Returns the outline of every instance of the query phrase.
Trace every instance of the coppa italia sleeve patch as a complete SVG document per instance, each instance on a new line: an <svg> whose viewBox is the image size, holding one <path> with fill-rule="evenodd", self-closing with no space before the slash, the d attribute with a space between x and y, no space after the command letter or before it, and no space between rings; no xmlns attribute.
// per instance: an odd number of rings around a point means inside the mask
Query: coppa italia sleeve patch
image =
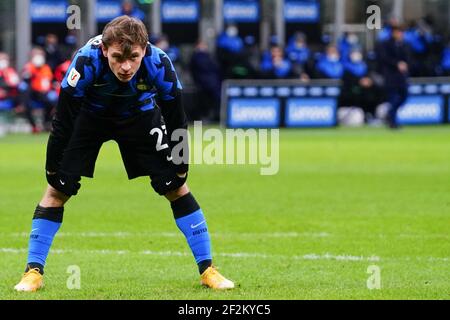
<svg viewBox="0 0 450 320"><path fill-rule="evenodd" d="M72 68L67 78L67 81L69 85L75 88L77 84L81 77L81 74L74 68Z"/></svg>

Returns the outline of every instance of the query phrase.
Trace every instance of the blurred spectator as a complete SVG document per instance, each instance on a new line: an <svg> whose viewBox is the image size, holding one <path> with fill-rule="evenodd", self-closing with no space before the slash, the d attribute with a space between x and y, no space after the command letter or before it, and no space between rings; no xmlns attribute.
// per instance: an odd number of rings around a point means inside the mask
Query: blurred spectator
<svg viewBox="0 0 450 320"><path fill-rule="evenodd" d="M427 69L427 60L429 57L429 48L433 40L433 35L432 37L431 30L423 23L417 23L413 22L410 26L404 33L404 42L409 46L410 52L410 75L413 77L424 77L432 75L432 71Z"/></svg>
<svg viewBox="0 0 450 320"><path fill-rule="evenodd" d="M19 87L20 91L21 100L26 110L26 116L32 128L33 133L37 133L40 131L33 116L33 109L34 105L41 105L44 109L44 128L49 129L52 114L57 98L56 94L52 90L52 86L53 74L50 66L46 64L45 51L40 48L33 48L30 55L31 59L24 67L22 74L22 81Z"/></svg>
<svg viewBox="0 0 450 320"><path fill-rule="evenodd" d="M59 47L58 38L55 34L47 34L45 38L45 43L44 48L46 56L46 61L47 63L50 67L53 72L57 66L63 62L62 55L62 54Z"/></svg>
<svg viewBox="0 0 450 320"><path fill-rule="evenodd" d="M381 91L369 75L368 67L363 58L364 58L362 52L358 50L354 50L350 55L350 60L344 63L344 74L342 80L343 82L341 90L341 95L339 99L339 105L349 107L359 107L363 109L366 115L366 120L374 118L376 107L383 101L383 96Z"/></svg>
<svg viewBox="0 0 450 320"><path fill-rule="evenodd" d="M244 40L244 46L241 52L234 55L233 60L227 71L227 77L233 79L252 79L259 78L259 49L255 41L254 37L248 35Z"/></svg>
<svg viewBox="0 0 450 320"><path fill-rule="evenodd" d="M413 52L421 54L425 53L427 49L427 39L426 39L424 34L419 30L414 22L410 26L404 33L404 42L410 46Z"/></svg>
<svg viewBox="0 0 450 320"><path fill-rule="evenodd" d="M54 88L58 96L59 96L61 85L62 82L70 66L72 60L68 59L67 60L58 66L56 67L54 77Z"/></svg>
<svg viewBox="0 0 450 320"><path fill-rule="evenodd" d="M260 69L263 74L266 70L267 70L271 69L272 65L272 59L271 50L266 50L262 52L261 56L260 65Z"/></svg>
<svg viewBox="0 0 450 320"><path fill-rule="evenodd" d="M219 120L220 112L221 84L220 70L219 67L212 57L208 50L207 44L200 40L196 45L194 52L191 58L190 65L191 72L199 92L200 111L194 112L196 118L217 121Z"/></svg>
<svg viewBox="0 0 450 320"><path fill-rule="evenodd" d="M11 110L15 107L16 103L17 95L17 91L20 80L18 75L15 69L10 66L10 60L9 55L3 52L0 52L0 111L5 110Z"/></svg>
<svg viewBox="0 0 450 320"><path fill-rule="evenodd" d="M77 45L77 40L76 31L74 30L69 30L64 40L65 45L69 47L75 48Z"/></svg>
<svg viewBox="0 0 450 320"><path fill-rule="evenodd" d="M145 13L142 10L135 6L135 4L133 0L124 0L122 3L122 15L126 15L139 19L145 23L146 17Z"/></svg>
<svg viewBox="0 0 450 320"><path fill-rule="evenodd" d="M280 79L287 78L291 78L294 76L291 62L284 57L284 53L281 47L277 46L273 46L271 49L271 61L263 60L261 66L261 72L265 78L276 78Z"/></svg>
<svg viewBox="0 0 450 320"><path fill-rule="evenodd" d="M286 49L286 53L288 58L291 62L293 66L293 71L296 75L300 75L304 78L309 78L308 74L310 73L309 67L309 63L311 55L311 51L308 47L306 40L306 36L300 32L298 32L293 35L289 41Z"/></svg>
<svg viewBox="0 0 450 320"><path fill-rule="evenodd" d="M244 39L244 50L243 55L246 59L249 69L250 69L247 78L251 77L256 78L260 75L258 75L260 62L260 51L257 43L254 36L246 36Z"/></svg>
<svg viewBox="0 0 450 320"><path fill-rule="evenodd" d="M397 111L406 100L408 96L408 77L409 65L408 48L404 41L404 29L401 27L393 27L391 39L383 43L380 52L379 58L381 66L383 66L383 73L386 92L390 108L388 115L388 125L394 129L398 128L397 118L396 120Z"/></svg>
<svg viewBox="0 0 450 320"><path fill-rule="evenodd" d="M450 76L450 41L447 46L444 50L442 56L441 63L442 75L446 76Z"/></svg>
<svg viewBox="0 0 450 320"><path fill-rule="evenodd" d="M244 49L244 45L243 40L239 37L237 25L229 25L223 33L218 37L217 42L217 57L222 69L222 73L224 78L233 78L233 67L239 60Z"/></svg>
<svg viewBox="0 0 450 320"><path fill-rule="evenodd" d="M71 58L75 50L77 50L78 45L77 44L78 39L77 38L76 31L74 30L69 30L64 40L64 46L62 56L65 57L69 57Z"/></svg>
<svg viewBox="0 0 450 320"><path fill-rule="evenodd" d="M326 54L319 57L316 66L316 76L319 78L337 79L341 79L343 75L344 71L344 67L340 60L340 56L338 51L336 47L331 45L326 48Z"/></svg>
<svg viewBox="0 0 450 320"><path fill-rule="evenodd" d="M361 45L358 37L357 34L353 33L345 33L343 37L340 40L338 44L338 49L341 59L342 62L346 62L349 61L351 52L354 50L361 50Z"/></svg>
<svg viewBox="0 0 450 320"><path fill-rule="evenodd" d="M392 28L400 25L400 22L398 18L394 16L391 16L384 24L377 36L377 41L381 43L382 42L388 41L391 39L392 33Z"/></svg>
<svg viewBox="0 0 450 320"><path fill-rule="evenodd" d="M431 16L427 16L419 21L419 25L424 31L427 35L426 38L428 47L427 56L425 60L425 67L429 76L436 76L441 74L440 66L443 52L445 48L444 38L441 33L436 32L434 20Z"/></svg>
<svg viewBox="0 0 450 320"><path fill-rule="evenodd" d="M237 26L235 25L229 25L223 33L218 37L217 47L227 52L237 54L241 52L242 52L244 46L243 41L239 36L238 31L239 33Z"/></svg>
<svg viewBox="0 0 450 320"><path fill-rule="evenodd" d="M71 59L67 60L58 66L57 67L55 70L55 75L54 77L57 82L61 83L65 76L71 63Z"/></svg>
<svg viewBox="0 0 450 320"><path fill-rule="evenodd" d="M175 63L179 62L180 58L180 53L179 49L175 46L170 45L168 37L166 35L162 35L160 36L155 38L154 41L154 45L164 51L169 57L173 63Z"/></svg>
<svg viewBox="0 0 450 320"><path fill-rule="evenodd" d="M287 46L286 51L287 56L292 63L297 64L303 65L307 62L310 57L310 50L307 45L306 40L306 36L302 33L298 32L290 39Z"/></svg>
<svg viewBox="0 0 450 320"><path fill-rule="evenodd" d="M368 68L363 58L363 55L361 51L357 50L353 50L349 56L349 60L343 63L344 67L344 71L356 77L361 78L366 76L368 72Z"/></svg>

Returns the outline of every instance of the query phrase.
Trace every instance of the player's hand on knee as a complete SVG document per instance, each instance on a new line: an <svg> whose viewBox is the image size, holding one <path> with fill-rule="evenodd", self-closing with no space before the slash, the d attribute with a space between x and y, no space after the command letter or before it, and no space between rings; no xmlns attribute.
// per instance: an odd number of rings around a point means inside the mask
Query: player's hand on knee
<svg viewBox="0 0 450 320"><path fill-rule="evenodd" d="M52 172L46 171L46 175L48 183L54 188L69 197L76 195L81 186L79 182L81 178L78 176L74 176L63 174L59 172Z"/></svg>
<svg viewBox="0 0 450 320"><path fill-rule="evenodd" d="M184 185L187 180L188 173L182 173L178 174L173 171L153 177L152 176L151 184L153 188L158 194L162 196L167 194L167 193L177 189Z"/></svg>

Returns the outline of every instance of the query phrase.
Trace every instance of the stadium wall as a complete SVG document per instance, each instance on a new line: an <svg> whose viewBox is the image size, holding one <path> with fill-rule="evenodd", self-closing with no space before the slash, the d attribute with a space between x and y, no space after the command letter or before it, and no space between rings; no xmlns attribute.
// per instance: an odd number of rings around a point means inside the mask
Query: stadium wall
<svg viewBox="0 0 450 320"><path fill-rule="evenodd" d="M297 128L326 127L334 127L338 125L337 117L338 101L341 90L341 82L337 80L313 80L307 83L296 80L228 80L223 83L221 111L221 123L225 126L231 128L276 128L280 127ZM409 97L407 101L398 112L399 123L403 125L438 125L450 122L450 78L417 78L410 80Z"/></svg>

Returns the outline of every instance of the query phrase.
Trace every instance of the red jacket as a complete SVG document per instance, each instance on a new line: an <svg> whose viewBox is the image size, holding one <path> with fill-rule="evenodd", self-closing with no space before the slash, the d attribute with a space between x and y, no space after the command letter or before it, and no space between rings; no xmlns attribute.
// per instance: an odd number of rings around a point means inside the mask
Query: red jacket
<svg viewBox="0 0 450 320"><path fill-rule="evenodd" d="M0 70L0 100L8 99L16 96L17 94L17 88L19 84L20 80L18 75L14 68L9 67L3 70Z"/></svg>
<svg viewBox="0 0 450 320"><path fill-rule="evenodd" d="M52 88L53 74L50 67L46 64L39 68L31 63L27 63L24 68L22 75L23 79L31 85L31 89L36 92L43 93L48 93Z"/></svg>

